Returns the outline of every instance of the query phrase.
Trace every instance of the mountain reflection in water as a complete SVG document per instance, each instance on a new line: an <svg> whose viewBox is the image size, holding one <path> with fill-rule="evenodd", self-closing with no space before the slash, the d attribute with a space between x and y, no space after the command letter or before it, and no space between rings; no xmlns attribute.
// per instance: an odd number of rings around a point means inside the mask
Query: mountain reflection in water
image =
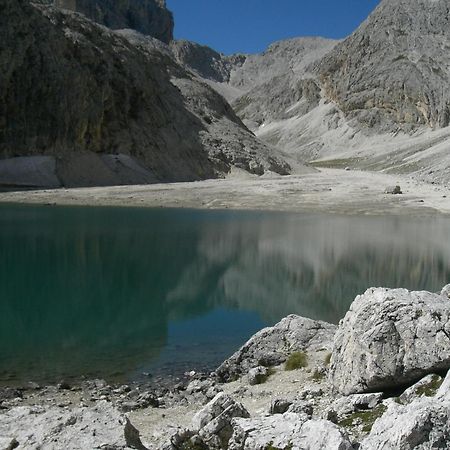
<svg viewBox="0 0 450 450"><path fill-rule="evenodd" d="M349 217L322 215L249 212L16 206L0 206L0 383L34 380L47 382L84 376L124 381L138 377L143 372L183 371L189 368L212 368L231 353L258 329L292 313L336 323L343 317L354 297L370 286L402 287L435 291L450 282L450 220L445 218L377 217Z"/></svg>

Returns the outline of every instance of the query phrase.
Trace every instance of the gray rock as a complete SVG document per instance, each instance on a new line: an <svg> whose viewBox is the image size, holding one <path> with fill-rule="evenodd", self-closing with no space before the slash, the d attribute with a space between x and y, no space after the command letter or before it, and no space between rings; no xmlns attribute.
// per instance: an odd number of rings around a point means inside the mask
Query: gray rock
<svg viewBox="0 0 450 450"><path fill-rule="evenodd" d="M419 398L406 405L401 405L394 402L390 403L388 409L381 418L376 420L368 437L362 441L360 450L428 450L433 448L447 449L450 438L450 401L447 393L430 398L426 397Z"/></svg>
<svg viewBox="0 0 450 450"><path fill-rule="evenodd" d="M0 18L0 63L8 67L0 82L0 122L2 133L0 141L0 159L7 160L0 168L0 185L64 186L68 187L199 180L220 177L228 173L233 165L258 174L270 171L288 174L291 167L271 147L260 142L243 124L225 100L211 88L176 63L167 46L151 37L133 31L115 32L96 24L79 14L42 4L5 0ZM103 5L120 8L124 1L114 2L105 1ZM152 3L156 5L156 0L144 0L143 5ZM98 2L82 2L94 8ZM27 158L15 161L16 156Z"/></svg>
<svg viewBox="0 0 450 450"><path fill-rule="evenodd" d="M354 413L354 412L368 410L375 408L383 399L383 393L370 393L368 394L355 394L337 398L325 412L324 417L334 417L341 419L347 415Z"/></svg>
<svg viewBox="0 0 450 450"><path fill-rule="evenodd" d="M398 186L391 186L386 188L384 192L384 193L388 194L397 195L402 194L402 192L401 187L397 185Z"/></svg>
<svg viewBox="0 0 450 450"><path fill-rule="evenodd" d="M423 378L419 381L404 391L399 397L399 401L402 403L409 403L413 400L419 397L424 396L434 396L441 385L443 381L442 377L436 374L430 374Z"/></svg>
<svg viewBox="0 0 450 450"><path fill-rule="evenodd" d="M372 288L356 298L345 317L341 322L334 341L329 378L334 389L344 394L380 391L413 383L425 375L446 370L450 367L450 304L447 297L427 292L410 292L404 289Z"/></svg>
<svg viewBox="0 0 450 450"><path fill-rule="evenodd" d="M221 449L226 447L232 434L232 427L231 425L232 419L237 417L244 418L250 417L246 408L229 396L223 393L219 393L216 397L208 403L205 407L195 414L192 420L191 428L193 432L198 434L202 441L211 449Z"/></svg>
<svg viewBox="0 0 450 450"><path fill-rule="evenodd" d="M168 44L173 38L174 21L172 13L167 9L165 0L45 0L49 3L53 2L57 6L61 8L75 11L83 14L90 19L112 29L119 29L130 28L147 35L150 35Z"/></svg>
<svg viewBox="0 0 450 450"><path fill-rule="evenodd" d="M269 369L265 367L261 366L257 367L249 370L248 374L247 375L249 384L252 385L256 385L264 383L267 379L269 375Z"/></svg>
<svg viewBox="0 0 450 450"><path fill-rule="evenodd" d="M302 436L299 442L301 450L352 450L353 447L345 431L340 428L336 425L326 420L309 420L302 427Z"/></svg>
<svg viewBox="0 0 450 450"><path fill-rule="evenodd" d="M96 448L107 447L116 449L131 447L142 450L146 448L141 442L138 432L125 417L118 412L111 404L103 401L97 403L95 407L87 408L78 408L71 411L64 411L59 408L27 407L17 407L0 414L0 436L6 436L17 441L20 448L69 448L75 450L84 450L88 448Z"/></svg>
<svg viewBox="0 0 450 450"><path fill-rule="evenodd" d="M450 284L448 285L447 285L442 289L441 294L442 295L445 297L449 298L450 300Z"/></svg>
<svg viewBox="0 0 450 450"><path fill-rule="evenodd" d="M269 414L283 414L287 412L289 408L292 404L292 401L284 399L273 399L271 403L269 411Z"/></svg>
<svg viewBox="0 0 450 450"><path fill-rule="evenodd" d="M8 437L1 437L0 435L0 449L3 450L12 450L18 447L20 445L19 444L16 439Z"/></svg>
<svg viewBox="0 0 450 450"><path fill-rule="evenodd" d="M408 0L383 0L365 22L348 38L332 50L319 64L318 72L327 97L334 100L348 116L356 118L359 122L381 130L391 126L394 131L400 127L408 130L408 126L416 127L422 123L432 127L446 127L450 119L449 108L450 98L446 87L450 80L450 74L447 53L442 51L442 45L449 42L450 35L448 24L448 4L446 0L417 0L412 2Z"/></svg>
<svg viewBox="0 0 450 450"><path fill-rule="evenodd" d="M233 355L223 363L216 371L218 378L224 381L229 381L247 372L252 368L259 366L272 366L280 364L286 360L291 353L298 351L316 351L323 348L330 349L336 328L334 325L297 316L291 314L273 327L266 328L257 333Z"/></svg>
<svg viewBox="0 0 450 450"><path fill-rule="evenodd" d="M234 419L233 424L233 435L230 441L229 450L266 450L270 445L274 448L298 450L348 450L353 449L345 433L334 424L324 420L308 420L306 416L292 413L250 419Z"/></svg>
<svg viewBox="0 0 450 450"><path fill-rule="evenodd" d="M287 410L287 412L291 413L304 414L310 419L312 417L314 410L313 404L309 401L301 400L294 400Z"/></svg>

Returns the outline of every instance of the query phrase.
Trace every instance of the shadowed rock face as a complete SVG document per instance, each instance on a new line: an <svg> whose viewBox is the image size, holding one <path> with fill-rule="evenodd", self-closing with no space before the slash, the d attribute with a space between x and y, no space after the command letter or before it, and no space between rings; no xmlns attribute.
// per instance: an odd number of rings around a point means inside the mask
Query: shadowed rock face
<svg viewBox="0 0 450 450"><path fill-rule="evenodd" d="M173 38L174 21L172 13L167 9L165 0L54 0L54 4L58 7L75 11L82 13L95 22L102 24L112 29L120 29L129 28L154 37L168 44Z"/></svg>
<svg viewBox="0 0 450 450"><path fill-rule="evenodd" d="M260 175L267 169L287 173L288 165L272 156L269 148L258 141L244 126L223 98L210 88L192 77L173 60L162 44L152 38L133 32L114 32L97 25L80 15L49 6L33 5L24 0L5 0L2 5L0 20L0 159L22 156L48 155L56 159L55 173L48 174L48 178L57 177L64 186L110 185L160 181L185 181L216 177L228 172L233 164ZM8 185L14 185L14 176L8 176ZM101 155L120 155L115 158ZM21 185L28 184L22 178Z"/></svg>

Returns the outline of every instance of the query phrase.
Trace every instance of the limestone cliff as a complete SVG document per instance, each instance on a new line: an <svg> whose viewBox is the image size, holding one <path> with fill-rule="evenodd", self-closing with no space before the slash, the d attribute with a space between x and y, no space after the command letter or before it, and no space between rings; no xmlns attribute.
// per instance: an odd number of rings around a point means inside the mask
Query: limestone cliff
<svg viewBox="0 0 450 450"><path fill-rule="evenodd" d="M408 130L421 124L434 128L445 127L450 124L450 93L448 87L450 83L449 55L450 43L450 19L449 4L447 0L383 0L379 6L355 32L319 63L317 70L326 96L337 103L344 113L350 117L355 117L361 122L369 126L381 126L393 128L401 127Z"/></svg>
<svg viewBox="0 0 450 450"><path fill-rule="evenodd" d="M167 9L165 0L54 0L54 4L59 7L79 12L95 22L102 24L112 29L120 29L129 28L154 37L168 44L173 38L174 20L171 12Z"/></svg>
<svg viewBox="0 0 450 450"><path fill-rule="evenodd" d="M50 6L29 4L26 0L3 0L0 19L0 158L9 160L9 177L0 184L15 184L15 179L20 179L19 184L27 186L27 177L16 176L39 166L44 172L42 179L54 179L53 185L75 186L195 180L220 176L228 172L232 164L259 175L268 169L286 174L289 166L273 154L270 148L260 142L248 131L223 98L178 65L160 42L135 32L114 32L95 24L81 15ZM53 160L16 165L10 163L12 157L40 157L44 155Z"/></svg>

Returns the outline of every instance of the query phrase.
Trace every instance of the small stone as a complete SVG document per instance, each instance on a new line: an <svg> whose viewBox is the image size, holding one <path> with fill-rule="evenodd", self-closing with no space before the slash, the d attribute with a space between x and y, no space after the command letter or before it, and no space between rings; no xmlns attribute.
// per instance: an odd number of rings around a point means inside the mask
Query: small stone
<svg viewBox="0 0 450 450"><path fill-rule="evenodd" d="M267 379L269 375L269 371L266 367L260 366L249 370L248 375L247 374L249 384L252 385L256 385L264 383Z"/></svg>
<svg viewBox="0 0 450 450"><path fill-rule="evenodd" d="M396 195L402 194L402 191L400 186L396 185L397 186L390 186L385 189L385 194L389 194Z"/></svg>
<svg viewBox="0 0 450 450"><path fill-rule="evenodd" d="M270 414L284 414L289 408L292 404L292 402L288 400L284 399L276 399L271 402L271 405L269 411Z"/></svg>

